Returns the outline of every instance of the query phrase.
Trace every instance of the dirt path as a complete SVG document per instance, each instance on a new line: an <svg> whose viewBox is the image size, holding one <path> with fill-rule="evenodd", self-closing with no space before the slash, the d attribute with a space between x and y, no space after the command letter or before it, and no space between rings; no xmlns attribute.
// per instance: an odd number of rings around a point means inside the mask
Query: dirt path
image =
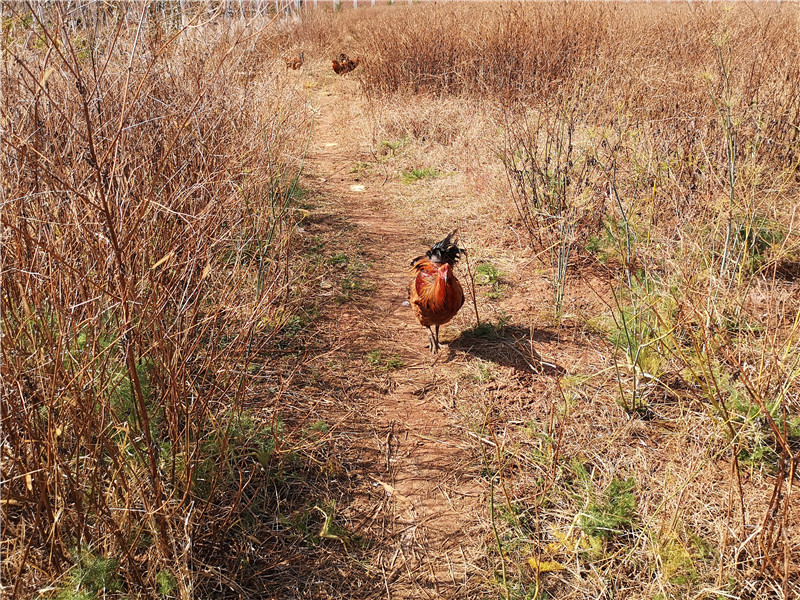
<svg viewBox="0 0 800 600"><path fill-rule="evenodd" d="M384 542L373 552L371 570L381 578L386 598L468 598L485 569L475 567L486 560L484 521L486 511L485 490L469 445L447 411L451 409L428 396L449 366L446 348L436 364L425 348L425 331L415 321L406 300L410 259L424 251L423 239L446 232L446 225L428 235L412 223L404 222L393 207L393 190L399 184L386 181L380 168L368 174L350 172L354 164L375 161L369 150L366 117L352 103L357 91L354 81L329 79L311 94L311 99L318 112L306 169L307 182L314 191L312 202L324 202L356 228L351 232L352 252L360 252L371 264L364 275L375 288L366 302L347 302L339 305L330 316L337 321L341 342L351 351L366 353L379 347L384 356L400 357L404 366L389 373L386 387L355 400L370 408L361 442L365 459L361 466L373 499L377 490L386 496L381 509ZM444 328L442 341L452 339L453 332Z"/></svg>

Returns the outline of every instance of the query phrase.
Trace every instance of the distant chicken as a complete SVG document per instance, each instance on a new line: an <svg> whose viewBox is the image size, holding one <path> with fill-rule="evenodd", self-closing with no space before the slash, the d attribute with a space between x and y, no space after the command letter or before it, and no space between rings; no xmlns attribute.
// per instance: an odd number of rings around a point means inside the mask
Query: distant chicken
<svg viewBox="0 0 800 600"><path fill-rule="evenodd" d="M332 66L335 73L342 75L355 69L360 63L360 57L358 57L354 60L350 59L346 54L341 53L338 61L335 59L332 60Z"/></svg>
<svg viewBox="0 0 800 600"><path fill-rule="evenodd" d="M292 59L285 59L286 67L295 70L299 69L303 65L304 61L304 52L300 52L300 56Z"/></svg>
<svg viewBox="0 0 800 600"><path fill-rule="evenodd" d="M409 289L409 300L415 316L421 325L428 328L429 336L429 348L435 355L439 351L439 326L448 322L456 315L464 303L464 295L463 288L453 272L453 268L463 251L452 242L455 230L443 240L437 243L423 256L415 258L410 265L415 273ZM435 326L435 333L431 330L431 326Z"/></svg>

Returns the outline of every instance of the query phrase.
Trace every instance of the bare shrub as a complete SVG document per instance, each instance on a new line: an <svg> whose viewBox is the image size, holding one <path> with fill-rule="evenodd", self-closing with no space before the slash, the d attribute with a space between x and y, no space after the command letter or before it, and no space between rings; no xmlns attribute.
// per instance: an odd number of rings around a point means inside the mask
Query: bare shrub
<svg viewBox="0 0 800 600"><path fill-rule="evenodd" d="M277 79L265 77L242 86L241 72L261 71L266 53L248 52L264 31L206 25L202 35L189 35L143 5L116 5L104 25L76 28L58 5L31 14L23 5L11 6L3 29L2 367L3 581L23 597L44 582L67 586L76 569L102 569L104 590L134 589L151 594L164 585L188 598L205 585L202 573L229 559L218 551L231 524L253 499L250 488L266 475L278 437L274 423L251 423L242 406L257 390L257 378L297 300L289 243L292 229L289 207L308 119L304 103ZM238 572L228 569L230 580L243 580Z"/></svg>
<svg viewBox="0 0 800 600"><path fill-rule="evenodd" d="M364 22L357 34L370 60L364 75L365 86L374 93L404 91L444 93L489 94L502 97L522 93L544 93L555 88L559 81L568 79L580 64L592 58L594 49L604 35L606 7L542 4L533 7L517 4L490 6L427 6L414 10L385 12L373 21ZM365 35L367 26L373 31L380 30L381 35ZM573 35L577 29L587 35Z"/></svg>

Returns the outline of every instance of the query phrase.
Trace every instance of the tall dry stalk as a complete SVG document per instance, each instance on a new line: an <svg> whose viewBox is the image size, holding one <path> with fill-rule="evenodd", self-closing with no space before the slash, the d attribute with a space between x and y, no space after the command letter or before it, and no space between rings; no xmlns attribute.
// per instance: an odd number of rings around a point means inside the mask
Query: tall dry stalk
<svg viewBox="0 0 800 600"><path fill-rule="evenodd" d="M504 145L500 153L509 183L509 191L518 215L528 231L530 243L539 255L546 255L551 274L551 283L555 315L560 319L570 262L576 242L587 234L579 230L599 220L594 213L597 203L592 191L596 162L588 149L576 147L574 137L585 118L581 113L583 95L579 93L571 97L563 96L532 108L524 106L513 109L503 108Z"/></svg>

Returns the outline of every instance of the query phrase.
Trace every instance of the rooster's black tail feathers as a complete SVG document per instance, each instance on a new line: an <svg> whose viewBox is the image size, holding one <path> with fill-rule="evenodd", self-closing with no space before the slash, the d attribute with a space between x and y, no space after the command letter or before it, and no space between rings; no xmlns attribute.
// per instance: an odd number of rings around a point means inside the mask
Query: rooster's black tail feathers
<svg viewBox="0 0 800 600"><path fill-rule="evenodd" d="M441 241L437 243L427 252L425 256L421 256L417 257L411 261L412 267L416 266L418 262L427 257L432 263L439 264L449 263L453 267L465 250L458 247L452 240L457 230L455 230L450 233Z"/></svg>
<svg viewBox="0 0 800 600"><path fill-rule="evenodd" d="M449 263L452 267L459 259L464 250L458 247L452 240L456 233L456 229L450 233L441 241L435 244L427 253L427 257L433 262L438 264Z"/></svg>

